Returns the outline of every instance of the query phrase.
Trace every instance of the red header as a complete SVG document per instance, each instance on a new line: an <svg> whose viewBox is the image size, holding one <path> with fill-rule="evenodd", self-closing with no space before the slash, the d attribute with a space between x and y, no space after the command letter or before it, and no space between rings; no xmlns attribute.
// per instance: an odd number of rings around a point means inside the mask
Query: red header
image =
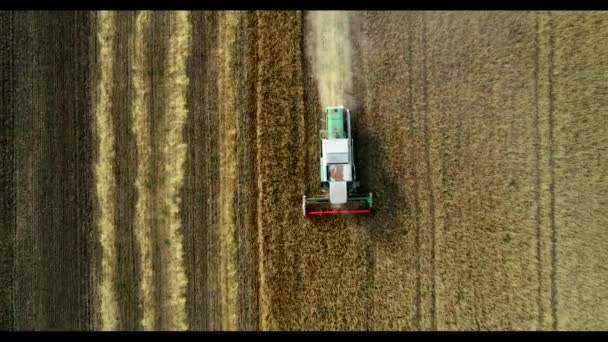
<svg viewBox="0 0 608 342"><path fill-rule="evenodd" d="M356 214L371 213L371 209L359 209L357 210L335 210L321 211L317 211L307 212L306 215L329 215L350 214Z"/></svg>

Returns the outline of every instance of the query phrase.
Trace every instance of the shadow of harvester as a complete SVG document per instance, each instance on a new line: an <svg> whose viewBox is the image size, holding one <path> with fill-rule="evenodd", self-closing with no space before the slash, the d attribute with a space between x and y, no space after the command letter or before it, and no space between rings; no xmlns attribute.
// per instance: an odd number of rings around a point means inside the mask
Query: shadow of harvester
<svg viewBox="0 0 608 342"><path fill-rule="evenodd" d="M373 192L373 212L371 216L353 217L353 224L357 227L361 227L374 242L389 242L408 234L408 229L401 218L414 215L414 198L415 194L398 181L396 165L391 165L386 151L381 141L375 133L364 127L353 127L353 133L357 179L360 181L360 192L364 193Z"/></svg>

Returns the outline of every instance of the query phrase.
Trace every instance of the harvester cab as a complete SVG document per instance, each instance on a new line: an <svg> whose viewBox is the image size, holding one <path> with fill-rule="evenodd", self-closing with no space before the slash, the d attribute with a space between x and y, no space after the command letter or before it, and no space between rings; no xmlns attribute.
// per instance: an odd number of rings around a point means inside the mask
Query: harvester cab
<svg viewBox="0 0 608 342"><path fill-rule="evenodd" d="M356 177L353 148L353 141L351 133L351 111L341 106L325 108L326 129L321 132L320 183L323 196L309 197L303 195L303 216L353 214L371 214L372 204L372 193L366 194L357 193L359 183Z"/></svg>

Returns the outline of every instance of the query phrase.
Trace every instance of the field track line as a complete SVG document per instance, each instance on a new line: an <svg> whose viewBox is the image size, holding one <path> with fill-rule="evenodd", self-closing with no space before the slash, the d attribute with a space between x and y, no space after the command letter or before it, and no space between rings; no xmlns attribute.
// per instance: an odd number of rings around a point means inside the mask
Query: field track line
<svg viewBox="0 0 608 342"><path fill-rule="evenodd" d="M96 192L100 213L98 225L102 253L100 295L101 315L101 330L116 330L119 321L115 291L116 269L117 260L115 242L114 208L113 200L116 181L113 172L113 165L115 153L114 148L114 140L111 117L111 101L113 81L112 76L113 57L112 49L114 38L114 12L99 12L97 37L98 45L99 76L96 86L96 100L95 107L96 127L99 150L95 169L96 175Z"/></svg>
<svg viewBox="0 0 608 342"><path fill-rule="evenodd" d="M233 56L236 52L235 40L237 27L239 23L240 12L228 12L223 14L224 18L219 27L221 63L218 80L219 87L220 125L220 220L220 253L222 281L222 330L238 330L238 314L239 310L238 293L239 282L236 270L236 218L235 205L236 183L236 130L237 114L235 106L235 90L233 86L236 82L233 75L234 65Z"/></svg>
<svg viewBox="0 0 608 342"><path fill-rule="evenodd" d="M137 191L137 197L135 217L135 237L139 246L141 279L140 288L140 304L142 312L142 319L141 323L144 330L153 330L155 313L152 257L151 228L150 167L151 163L150 126L149 90L150 81L146 71L147 58L145 49L151 21L151 12L144 11L137 14L134 41L134 55L131 62L133 89L132 113L133 117L133 132L136 138L137 152L137 174L135 184Z"/></svg>
<svg viewBox="0 0 608 342"><path fill-rule="evenodd" d="M259 312L258 321L258 330L269 330L271 323L271 305L266 281L265 266L264 262L265 258L264 241L264 222L258 216L257 223L258 273L258 308ZM263 97L262 79L263 65L258 62L256 73L255 98L256 104L256 173L258 194L261 194L264 187L262 167L263 158L261 142L264 137L262 127L264 127L262 107ZM256 22L257 30L256 35L260 35L265 34L260 26L260 20L263 20L262 13L256 11ZM262 196L258 195L256 213L261 213L264 206ZM256 57L260 59L260 52L262 45L262 40L256 36Z"/></svg>
<svg viewBox="0 0 608 342"><path fill-rule="evenodd" d="M416 262L416 295L415 300L416 312L415 317L417 330L422 330L423 325L422 302L422 293L421 289L422 285L422 269L421 258L420 219L421 208L419 203L420 199L419 183L414 181L413 193L415 194L414 198L415 218L415 230ZM407 119L410 123L414 124L414 103L413 94L414 89L413 84L413 73L414 69L413 64L413 49L414 39L413 35L414 29L414 22L410 16L408 27L408 82L409 84L408 89L409 97L408 106L410 113ZM418 179L416 168L412 168L412 174L414 179ZM416 155L415 146L412 145L411 153L416 161ZM425 329L427 324L424 323Z"/></svg>
<svg viewBox="0 0 608 342"><path fill-rule="evenodd" d="M162 325L159 329L168 330L185 330L189 327L186 311L186 296L187 280L184 263L183 237L180 231L179 205L180 201L179 195L184 179L184 169L187 147L183 139L183 128L188 112L186 107L187 91L189 80L186 72L187 60L190 53L192 39L191 34L192 28L189 12L181 11L174 13L172 17L172 27L166 59L165 80L166 107L162 123L163 127L161 139L161 153L162 165L160 170L162 182L158 200L161 205L162 234L165 240L162 244L163 248L161 252L164 263L160 266L165 268L162 272L167 275L163 286L166 290L162 305Z"/></svg>
<svg viewBox="0 0 608 342"><path fill-rule="evenodd" d="M540 58L539 37L540 33L539 14L535 14L535 66L534 71L535 105L534 128L534 133L535 177L535 201L536 205L535 212L536 234L537 265L538 285L538 296L537 300L538 312L538 327L542 326L544 319L544 308L542 302L542 274L543 276L541 232L542 227L541 198L541 183L540 160L541 153L540 146L539 111L539 78Z"/></svg>
<svg viewBox="0 0 608 342"><path fill-rule="evenodd" d="M549 179L550 198L549 209L551 233L551 270L550 274L551 284L551 306L552 326L553 330L557 330L559 326L557 312L558 302L557 285L556 281L557 277L557 240L555 214L555 143L554 138L555 116L555 96L554 83L555 67L554 63L555 59L554 55L555 47L554 21L551 12L548 12L549 42L549 72L548 76L549 92L549 158L550 180Z"/></svg>
<svg viewBox="0 0 608 342"><path fill-rule="evenodd" d="M430 146L431 142L430 123L430 117L428 113L428 89L427 66L427 17L425 13L422 18L422 31L423 81L423 90L424 116L423 126L425 143L426 167L429 171L427 174L427 183L429 187L429 191L431 228L431 267L430 269L432 282L431 295L431 330L437 330L437 314L438 300L437 296L436 251L437 246L436 237L437 223L436 225L435 202L433 191L434 187L432 178L430 173L431 167L431 163Z"/></svg>

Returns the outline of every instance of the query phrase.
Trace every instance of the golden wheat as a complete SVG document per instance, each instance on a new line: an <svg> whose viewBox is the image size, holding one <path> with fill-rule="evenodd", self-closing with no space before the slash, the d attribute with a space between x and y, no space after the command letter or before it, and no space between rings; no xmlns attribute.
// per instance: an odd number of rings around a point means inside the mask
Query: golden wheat
<svg viewBox="0 0 608 342"><path fill-rule="evenodd" d="M236 273L236 244L235 240L236 228L235 222L236 162L236 125L237 115L235 105L235 90L232 85L236 82L233 72L234 68L233 56L236 52L236 31L240 15L237 11L222 13L222 19L219 26L220 54L221 65L219 69L218 82L220 86L218 91L220 112L220 190L219 196L220 204L220 235L222 286L222 324L224 330L234 330L238 328L237 314L238 310L238 281Z"/></svg>
<svg viewBox="0 0 608 342"><path fill-rule="evenodd" d="M114 39L114 12L99 12L97 40L99 45L98 52L99 74L97 81L96 90L95 116L99 150L96 166L96 178L97 198L99 205L100 215L98 224L102 255L100 294L101 310L101 330L116 330L119 321L115 291L116 267L115 225L114 220L114 194L116 183L113 171L113 164L115 155L114 148L114 139L111 112L112 105L111 101L113 84L112 72L113 68L113 51L112 47Z"/></svg>
<svg viewBox="0 0 608 342"><path fill-rule="evenodd" d="M160 202L163 207L159 212L167 216L162 218L165 241L165 249L161 252L164 256L167 277L165 287L168 298L164 298L163 308L167 311L162 315L167 318L163 329L172 330L183 330L188 329L188 323L185 306L187 281L184 264L183 237L180 231L179 206L180 200L179 195L184 179L184 165L187 147L183 140L182 130L188 113L186 105L187 91L189 80L186 73L186 62L190 52L191 40L191 32L190 13L182 11L174 13L173 28L167 53L165 80L166 103L163 134L161 140L163 165L161 171L162 187L159 193Z"/></svg>
<svg viewBox="0 0 608 342"><path fill-rule="evenodd" d="M142 312L142 318L141 323L144 330L153 330L155 315L151 233L151 205L150 190L151 172L150 168L151 158L150 125L150 110L148 106L150 81L146 72L147 57L145 47L151 20L151 12L145 11L137 14L134 41L134 55L131 60L132 64L133 100L132 104L133 126L133 132L136 138L137 154L137 174L135 184L137 191L137 199L135 211L135 236L139 245L141 281L140 288L140 304Z"/></svg>

